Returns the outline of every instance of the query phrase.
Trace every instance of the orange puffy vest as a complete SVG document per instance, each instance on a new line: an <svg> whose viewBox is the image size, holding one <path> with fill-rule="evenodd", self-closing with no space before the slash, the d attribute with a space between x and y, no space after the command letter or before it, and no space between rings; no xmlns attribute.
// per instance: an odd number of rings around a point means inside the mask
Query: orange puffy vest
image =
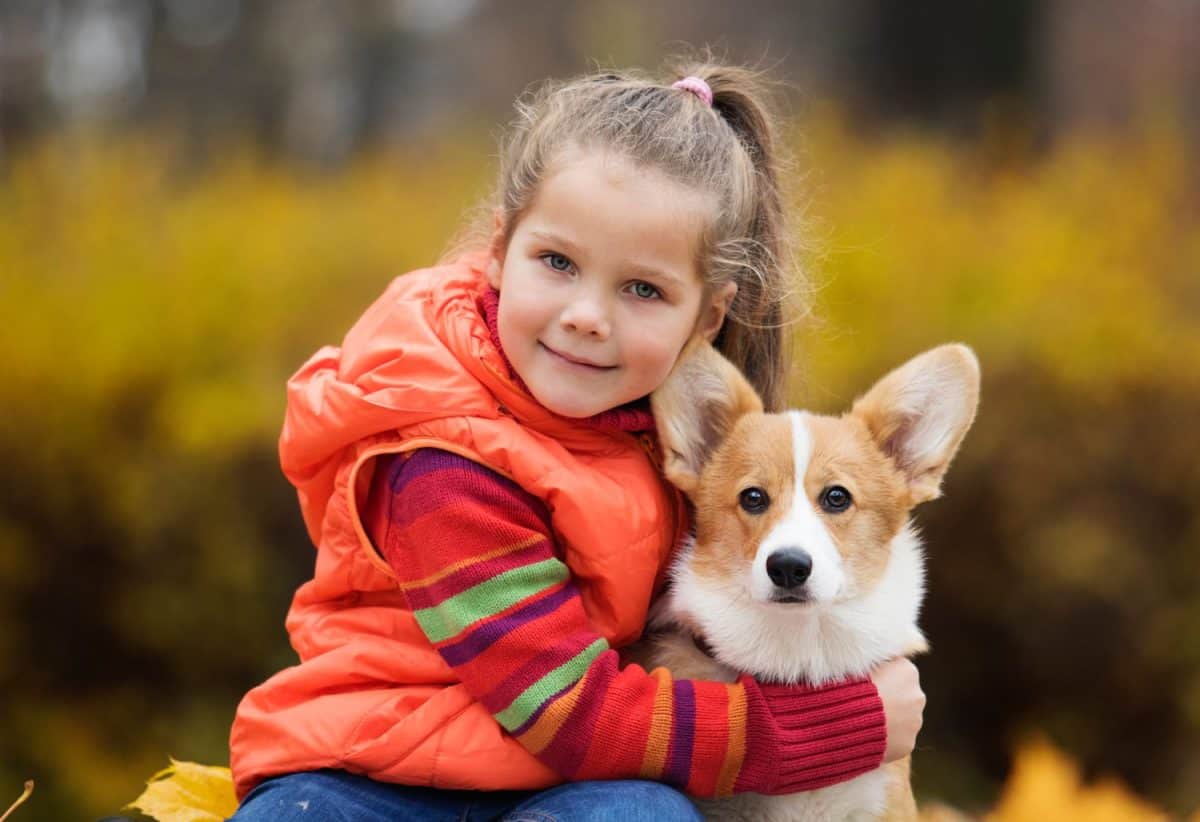
<svg viewBox="0 0 1200 822"><path fill-rule="evenodd" d="M682 497L659 476L651 455L652 438L591 427L552 414L514 383L479 311L486 257L478 254L397 278L348 333L341 348L323 347L289 380L287 413L279 444L283 471L296 487L307 529L318 548L314 577L296 591L285 625L301 661L248 692L238 707L231 733L231 764L239 799L264 777L334 767L389 782L482 790L542 788L563 781L512 738L467 692L418 627L388 567L369 542L360 519L376 456L430 446L469 457L516 482L547 505L559 548L578 585L592 625L616 648L637 639L672 550L686 527Z"/></svg>

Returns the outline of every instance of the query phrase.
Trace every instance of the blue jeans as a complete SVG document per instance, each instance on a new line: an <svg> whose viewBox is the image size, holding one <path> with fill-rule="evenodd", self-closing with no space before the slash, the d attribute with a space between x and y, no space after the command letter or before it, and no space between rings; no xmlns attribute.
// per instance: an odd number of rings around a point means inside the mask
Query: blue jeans
<svg viewBox="0 0 1200 822"><path fill-rule="evenodd" d="M487 792L445 790L383 783L335 769L290 774L264 781L250 792L231 822L402 822L409 819L424 822L598 822L697 822L703 819L682 792L661 783L639 780L589 781L568 783L540 791L509 791Z"/></svg>

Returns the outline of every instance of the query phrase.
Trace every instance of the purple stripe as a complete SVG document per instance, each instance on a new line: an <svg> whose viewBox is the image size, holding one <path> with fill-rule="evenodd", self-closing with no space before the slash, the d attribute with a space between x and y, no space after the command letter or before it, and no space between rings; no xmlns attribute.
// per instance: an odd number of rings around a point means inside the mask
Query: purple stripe
<svg viewBox="0 0 1200 822"><path fill-rule="evenodd" d="M504 617L483 623L457 642L440 648L439 652L449 665L454 666L462 665L470 661L513 630L555 611L564 603L580 594L573 583L568 582L556 591L516 610Z"/></svg>
<svg viewBox="0 0 1200 822"><path fill-rule="evenodd" d="M673 719L671 737L663 781L684 788L688 783L691 767L695 727L695 696L692 681L683 679L673 681Z"/></svg>
<svg viewBox="0 0 1200 822"><path fill-rule="evenodd" d="M450 452L429 448L414 450L406 459L404 454L397 455L392 464L388 478L390 487L393 492L400 492L409 481L444 470L461 471L503 480L478 463Z"/></svg>

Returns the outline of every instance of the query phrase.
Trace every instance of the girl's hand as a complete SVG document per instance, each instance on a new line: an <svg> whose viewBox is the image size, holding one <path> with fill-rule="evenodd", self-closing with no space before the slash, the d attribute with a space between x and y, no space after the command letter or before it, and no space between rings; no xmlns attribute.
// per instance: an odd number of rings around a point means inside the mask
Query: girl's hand
<svg viewBox="0 0 1200 822"><path fill-rule="evenodd" d="M871 674L871 679L877 690L882 701L886 720L887 742L883 763L900 759L912 753L918 733L922 725L926 698L920 686L918 669L908 658L896 658L880 665Z"/></svg>

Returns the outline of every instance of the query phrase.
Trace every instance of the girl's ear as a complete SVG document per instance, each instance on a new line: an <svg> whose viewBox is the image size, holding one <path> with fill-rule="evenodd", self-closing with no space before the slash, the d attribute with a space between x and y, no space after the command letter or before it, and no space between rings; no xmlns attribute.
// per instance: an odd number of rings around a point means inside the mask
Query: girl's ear
<svg viewBox="0 0 1200 822"><path fill-rule="evenodd" d="M691 493L697 486L701 472L713 453L744 414L763 411L760 399L742 374L704 339L697 334L684 348L667 380L651 394L651 405L663 454L663 471L668 480L685 493Z"/></svg>
<svg viewBox="0 0 1200 822"><path fill-rule="evenodd" d="M488 247L489 257L486 270L486 276L489 283L494 289L500 289L505 252L505 240L504 223L501 211L497 209L494 213L494 230Z"/></svg>
<svg viewBox="0 0 1200 822"><path fill-rule="evenodd" d="M723 325L726 316L737 293L738 287L736 282L727 282L718 287L708 296L708 300L702 306L696 329L696 334L711 343L715 339Z"/></svg>

